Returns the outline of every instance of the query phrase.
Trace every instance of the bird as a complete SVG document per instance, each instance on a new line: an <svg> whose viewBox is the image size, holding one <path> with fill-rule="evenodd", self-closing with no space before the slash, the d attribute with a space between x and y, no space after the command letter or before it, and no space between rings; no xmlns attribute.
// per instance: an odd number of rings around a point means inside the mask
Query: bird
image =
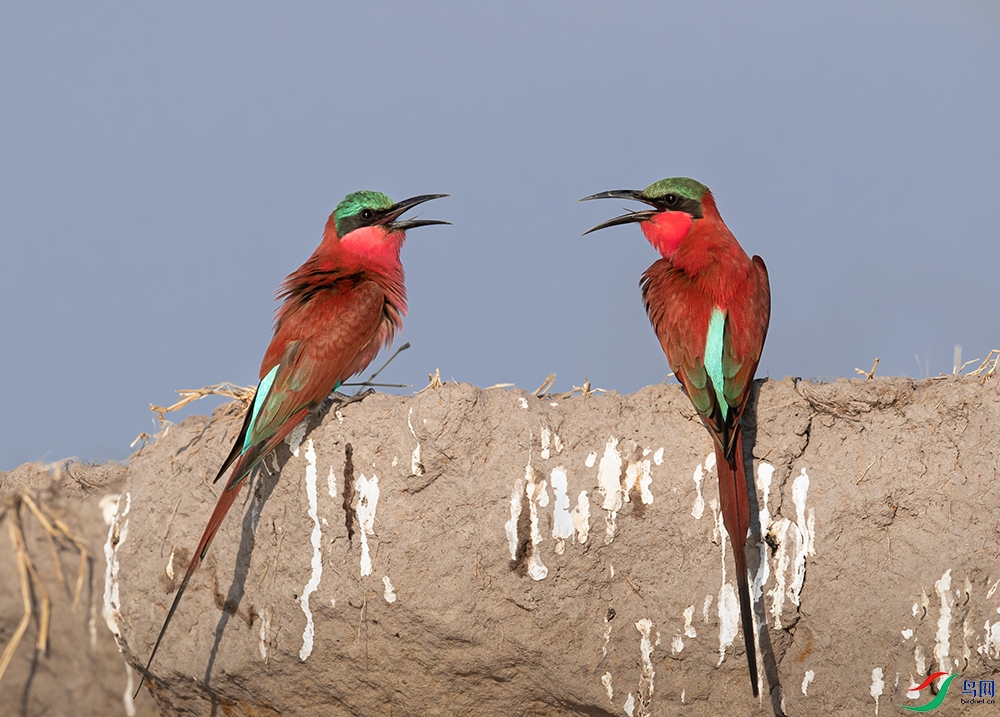
<svg viewBox="0 0 1000 717"><path fill-rule="evenodd" d="M365 369L401 328L408 309L400 253L408 229L451 222L425 219L399 220L403 213L425 202L450 195L444 194L420 195L395 203L382 192L363 190L348 194L337 206L327 221L321 242L309 258L281 283L277 298L283 301L276 312L273 337L265 352L259 371L260 381L237 438L213 482L218 482L231 466L232 471L199 542L155 642L139 690L195 570L206 555L210 545L246 479L310 412L314 411L351 376Z"/></svg>
<svg viewBox="0 0 1000 717"><path fill-rule="evenodd" d="M637 222L645 237L662 257L645 270L640 283L645 309L670 366L712 437L718 468L721 511L734 554L743 632L753 695L758 697L758 681L753 623L745 551L750 515L741 423L768 330L770 314L770 290L766 266L760 256L749 257L724 222L709 187L685 176L660 180L641 190L612 190L591 195L579 201L609 198L632 200L648 205L652 209L628 212L590 228L585 234L609 227Z"/></svg>

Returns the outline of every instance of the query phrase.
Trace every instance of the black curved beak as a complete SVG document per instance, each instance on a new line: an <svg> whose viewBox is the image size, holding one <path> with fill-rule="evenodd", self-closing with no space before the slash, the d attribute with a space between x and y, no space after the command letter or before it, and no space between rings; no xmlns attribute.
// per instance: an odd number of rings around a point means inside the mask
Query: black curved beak
<svg viewBox="0 0 1000 717"><path fill-rule="evenodd" d="M631 211L597 225L586 231L583 235L608 227L630 223L646 221L662 210L652 201L643 196L641 190L610 190L585 197L578 201L609 198L624 199L638 201L653 207L653 210Z"/></svg>
<svg viewBox="0 0 1000 717"><path fill-rule="evenodd" d="M376 223L386 225L391 231L404 231L417 227L437 224L450 225L450 222L440 220L418 219L413 219L401 221L394 221L401 215L407 211L425 202L440 198L449 197L449 194L430 194L416 196L396 203L386 211L384 216Z"/></svg>

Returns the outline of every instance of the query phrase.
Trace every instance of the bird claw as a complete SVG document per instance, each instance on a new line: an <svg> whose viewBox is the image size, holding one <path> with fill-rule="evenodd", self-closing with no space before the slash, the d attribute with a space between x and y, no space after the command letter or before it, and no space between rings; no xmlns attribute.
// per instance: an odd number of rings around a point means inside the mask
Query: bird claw
<svg viewBox="0 0 1000 717"><path fill-rule="evenodd" d="M376 392L372 387L352 395L348 395L335 391L324 401L324 408L331 408L335 406L339 409L351 404L360 402Z"/></svg>

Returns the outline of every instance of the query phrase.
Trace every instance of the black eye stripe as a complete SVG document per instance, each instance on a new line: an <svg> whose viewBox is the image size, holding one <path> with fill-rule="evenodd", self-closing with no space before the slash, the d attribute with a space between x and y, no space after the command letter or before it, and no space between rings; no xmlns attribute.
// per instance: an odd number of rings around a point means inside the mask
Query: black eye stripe
<svg viewBox="0 0 1000 717"><path fill-rule="evenodd" d="M693 218L698 219L703 217L701 202L695 199L685 197L676 193L671 192L650 200L654 205L664 210L684 212L690 214Z"/></svg>

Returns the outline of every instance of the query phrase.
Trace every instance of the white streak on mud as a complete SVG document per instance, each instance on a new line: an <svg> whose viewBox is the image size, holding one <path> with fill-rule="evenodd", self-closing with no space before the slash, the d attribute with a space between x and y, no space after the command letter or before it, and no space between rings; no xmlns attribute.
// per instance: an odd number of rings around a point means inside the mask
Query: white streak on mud
<svg viewBox="0 0 1000 717"><path fill-rule="evenodd" d="M790 558L788 553L787 536L789 529L795 529L794 525L786 518L781 518L772 525L770 533L777 546L775 557L775 586L767 594L772 598L771 607L771 613L774 618L774 627L777 631L782 629L781 619L786 590L786 576L790 563Z"/></svg>
<svg viewBox="0 0 1000 717"><path fill-rule="evenodd" d="M565 550L565 542L567 538L572 538L575 532L574 519L569 510L570 503L567 491L568 487L567 471L564 467L559 466L552 469L550 479L554 495L554 502L552 536L556 540L555 553L561 555Z"/></svg>
<svg viewBox="0 0 1000 717"><path fill-rule="evenodd" d="M597 458L597 452L590 452L587 457L585 461L585 467L591 468L595 465Z"/></svg>
<svg viewBox="0 0 1000 717"><path fill-rule="evenodd" d="M318 517L318 501L316 455L311 437L306 444L305 456L307 463L305 476L307 499L309 504L308 513L314 524L310 540L313 550L310 579L304 588L299 601L307 622L303 634L303 643L299 654L300 660L304 661L310 656L313 649L313 640L315 628L309 602L310 597L318 588L322 574L321 526Z"/></svg>
<svg viewBox="0 0 1000 717"><path fill-rule="evenodd" d="M949 657L950 647L950 626L954 601L950 593L951 585L951 569L948 569L935 584L935 589L938 594L941 603L936 635L936 642L933 652L939 671L950 672L950 661Z"/></svg>
<svg viewBox="0 0 1000 717"><path fill-rule="evenodd" d="M610 620L605 616L605 628L602 637L602 654L605 658L607 655L607 649L609 644L612 627Z"/></svg>
<svg viewBox="0 0 1000 717"><path fill-rule="evenodd" d="M332 499L337 497L337 492L336 477L333 470L332 466L331 466L328 473L327 480L327 485L328 493Z"/></svg>
<svg viewBox="0 0 1000 717"><path fill-rule="evenodd" d="M307 430L309 421L309 414L301 422L294 427L285 440L293 456L299 457L299 450L303 439Z"/></svg>
<svg viewBox="0 0 1000 717"><path fill-rule="evenodd" d="M390 578L386 574L382 579L384 586L384 592L383 596L387 603L392 604L397 600L397 596L394 591Z"/></svg>
<svg viewBox="0 0 1000 717"><path fill-rule="evenodd" d="M588 540L589 534L589 510L590 502L586 491L581 491L578 497L577 504L572 513L572 519L577 536L577 540L580 544L584 544Z"/></svg>
<svg viewBox="0 0 1000 717"><path fill-rule="evenodd" d="M870 694L875 701L875 715L877 717L879 710L879 698L883 693L885 686L883 669L880 667L875 667L872 672L872 680L870 688Z"/></svg>
<svg viewBox="0 0 1000 717"><path fill-rule="evenodd" d="M806 502L809 485L809 478L804 467L793 482L792 491L793 502L796 508L795 554L793 574L789 588L789 598L798 607L801 591L804 583L806 557L815 554L814 546L815 532L815 517L813 509L809 509L807 518Z"/></svg>
<svg viewBox="0 0 1000 717"><path fill-rule="evenodd" d="M527 399L523 397L520 397L519 401L522 409L528 409L529 405Z"/></svg>
<svg viewBox="0 0 1000 717"><path fill-rule="evenodd" d="M407 423L412 436L416 442L416 446L413 451L411 457L411 475L415 475L420 476L424 475L424 467L421 461L421 448L411 421L413 410L411 406L408 414Z"/></svg>
<svg viewBox="0 0 1000 717"><path fill-rule="evenodd" d="M640 644L640 653L642 668L638 691L640 703L640 714L647 715L654 690L654 681L655 673L651 658L653 648L651 640L652 622L648 617L637 621L634 626L641 635Z"/></svg>
<svg viewBox="0 0 1000 717"><path fill-rule="evenodd" d="M713 544L718 544L720 540L720 533L719 528L720 524L719 519L719 502L716 498L712 498L709 502L709 506L713 516L713 535L712 540Z"/></svg>
<svg viewBox="0 0 1000 717"><path fill-rule="evenodd" d="M561 453L564 447L562 442L560 438L557 433L553 432L553 436L552 443L555 449L557 454Z"/></svg>
<svg viewBox="0 0 1000 717"><path fill-rule="evenodd" d="M906 640L910 639L913 636L914 632L912 629L905 629L901 631L901 632L903 639Z"/></svg>
<svg viewBox="0 0 1000 717"><path fill-rule="evenodd" d="M684 647L684 642L683 637L695 638L698 634L692 624L695 607L693 604L683 610L684 621L683 634L677 634L673 639L671 645L672 649L672 653L676 654L682 651Z"/></svg>
<svg viewBox="0 0 1000 717"><path fill-rule="evenodd" d="M607 443L598 468L598 489L603 496L602 508L607 511L606 524L605 545L610 544L614 539L616 531L616 522L617 514L623 503L621 477L622 459L617 449L618 439L611 436Z"/></svg>
<svg viewBox="0 0 1000 717"><path fill-rule="evenodd" d="M171 552L168 558L168 562L165 571L169 579L172 581L174 578L173 560L174 558L175 550L172 548Z"/></svg>
<svg viewBox="0 0 1000 717"><path fill-rule="evenodd" d="M774 618L775 629L782 629L781 618L784 601L789 600L798 607L805 577L807 557L815 554L815 514L813 509L806 506L810 479L804 467L792 483L792 498L796 513L795 523L784 517L770 523L767 532L777 546L774 558L775 587L767 593L772 599L771 613ZM762 510L762 531L764 529ZM761 590L764 582L762 578Z"/></svg>
<svg viewBox="0 0 1000 717"><path fill-rule="evenodd" d="M696 497L690 514L697 520L701 518L704 514L705 506L705 502L702 489L702 485L705 475L705 471L703 464L699 463L694 470L693 479L695 483L696 491Z"/></svg>
<svg viewBox="0 0 1000 717"><path fill-rule="evenodd" d="M664 447L660 447L655 451L653 459L654 464L658 466L663 464L664 457Z"/></svg>
<svg viewBox="0 0 1000 717"><path fill-rule="evenodd" d="M137 713L135 708L133 699L134 689L134 673L130 664L126 661L125 665L126 669L127 681L123 697L123 707L127 717L134 717Z"/></svg>
<svg viewBox="0 0 1000 717"><path fill-rule="evenodd" d="M517 524L522 510L523 490L522 480L519 478L514 481L510 502L510 516L509 520L505 522L505 528L511 559L516 561L517 557L518 538L517 533Z"/></svg>
<svg viewBox="0 0 1000 717"><path fill-rule="evenodd" d="M362 552L360 562L360 570L362 578L372 573L372 562L368 542L368 536L373 534L374 522L379 495L378 478L374 473L370 480L362 474L355 480L354 487L358 494L358 502L355 510L360 531Z"/></svg>
<svg viewBox="0 0 1000 717"><path fill-rule="evenodd" d="M526 468L526 477L525 493L528 498L530 515L531 545L531 553L529 557L527 572L532 579L539 581L547 577L548 569L541 561L538 546L543 540L539 526L538 507L545 507L548 503L548 498L545 480L539 484L535 482L535 474L529 462Z"/></svg>
<svg viewBox="0 0 1000 717"><path fill-rule="evenodd" d="M971 661L972 656L971 649L969 642L970 638L974 637L975 631L971 625L969 612L966 612L963 622L963 649L962 653L964 666L963 669L967 668ZM956 667L958 666L956 661Z"/></svg>
<svg viewBox="0 0 1000 717"><path fill-rule="evenodd" d="M759 512L760 531L762 538L768 534L771 521L769 506L770 489L772 484L774 468L771 464L761 462L758 467L756 484L763 507ZM768 547L763 538L759 544L760 558L760 565L752 583L752 598L754 602L759 601L763 593L763 588L769 577Z"/></svg>
<svg viewBox="0 0 1000 717"><path fill-rule="evenodd" d="M117 557L117 550L127 538L129 521L127 517L131 506L131 496L129 491L125 496L126 502L123 511L121 507L121 495L116 502L117 507L110 524L107 541L104 546L104 550L106 561L106 570L103 613L107 626L114 636L117 644L120 633L118 622L121 606L118 577L120 569L120 564ZM119 643L119 652L121 647Z"/></svg>
<svg viewBox="0 0 1000 717"><path fill-rule="evenodd" d="M629 717L635 717L635 700L633 694L629 693L626 701L623 706L623 709Z"/></svg>
<svg viewBox="0 0 1000 717"><path fill-rule="evenodd" d="M815 674L813 670L807 670L804 675L804 678L801 685L801 690L804 696L808 696L808 685L814 680Z"/></svg>
<svg viewBox="0 0 1000 717"><path fill-rule="evenodd" d="M259 632L259 652L263 661L267 663L268 661L267 632L270 628L271 616L270 608L264 611L264 615L261 621Z"/></svg>
<svg viewBox="0 0 1000 717"><path fill-rule="evenodd" d="M541 448L540 455L542 459L548 459L550 455L551 429L542 426L540 436Z"/></svg>
<svg viewBox="0 0 1000 717"><path fill-rule="evenodd" d="M631 490L634 488L638 489L642 503L647 505L653 503L653 497L650 488L652 482L651 469L651 460L646 458L636 462L629 462L626 468L625 488L623 491L623 498L625 502L629 502ZM647 448L646 453L650 453Z"/></svg>
<svg viewBox="0 0 1000 717"><path fill-rule="evenodd" d="M728 542L728 535L720 512L717 519L721 543L722 565L722 583L718 599L718 615L720 623L720 656L717 664L721 665L725 658L726 649L731 646L737 637L740 614L739 605L734 586L726 581L726 549Z"/></svg>
<svg viewBox="0 0 1000 717"><path fill-rule="evenodd" d="M927 673L926 657L921 646L918 642L914 648L914 656L916 673L922 680ZM919 696L919 692L914 691L910 699L917 699ZM912 686L915 687L920 683L917 682L913 682Z"/></svg>
<svg viewBox="0 0 1000 717"><path fill-rule="evenodd" d="M695 607L693 604L683 610L684 622L684 635L690 638L694 638L697 637L697 633L692 623Z"/></svg>
<svg viewBox="0 0 1000 717"><path fill-rule="evenodd" d="M984 626L985 630L985 636L984 643L977 647L977 652L982 655L994 659L1000 658L1000 620L992 624L987 619Z"/></svg>
<svg viewBox="0 0 1000 717"><path fill-rule="evenodd" d="M708 593L705 597L703 604L702 609L703 622L707 624L710 619L709 611L712 603L714 599L714 596Z"/></svg>
<svg viewBox="0 0 1000 717"><path fill-rule="evenodd" d="M986 598L990 599L1000 586L1000 579L998 579L990 588L987 593Z"/></svg>
<svg viewBox="0 0 1000 717"><path fill-rule="evenodd" d="M606 672L601 678L601 682L605 688L609 701L609 702L613 702L612 676L610 672Z"/></svg>

